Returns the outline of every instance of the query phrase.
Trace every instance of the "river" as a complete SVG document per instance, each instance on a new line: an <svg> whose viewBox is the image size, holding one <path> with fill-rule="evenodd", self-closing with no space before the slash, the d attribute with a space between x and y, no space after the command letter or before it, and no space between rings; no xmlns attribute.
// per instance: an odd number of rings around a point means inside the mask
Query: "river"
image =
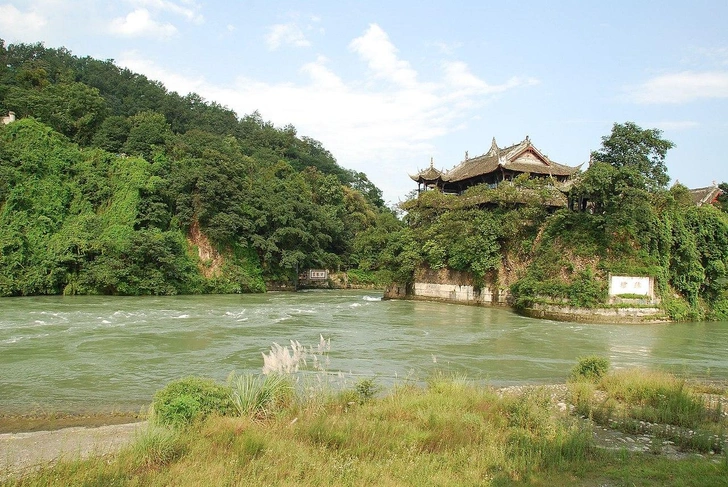
<svg viewBox="0 0 728 487"><path fill-rule="evenodd" d="M346 381L372 377L385 386L404 381L421 381L437 369L494 385L530 384L563 382L579 356L594 355L607 356L613 367L643 366L701 378L728 379L728 323L699 323L632 325L581 324L524 318L506 309L411 301L382 301L377 291L311 291L295 293L153 297L33 297L0 299L0 414L137 411L150 403L154 392L172 380L191 375L210 377L223 382L230 372L259 372L263 364L262 356L274 342L285 346L295 339L305 346L316 346L320 335L330 340L328 374L342 373Z"/></svg>

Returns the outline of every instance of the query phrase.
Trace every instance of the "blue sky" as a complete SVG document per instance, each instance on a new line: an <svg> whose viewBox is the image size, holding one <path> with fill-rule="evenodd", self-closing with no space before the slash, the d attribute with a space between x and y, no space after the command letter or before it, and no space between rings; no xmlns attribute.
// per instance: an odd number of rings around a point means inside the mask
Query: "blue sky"
<svg viewBox="0 0 728 487"><path fill-rule="evenodd" d="M235 110L240 116L256 111L279 127L293 123L299 134L319 139L344 167L365 172L384 193L385 200L394 204L416 186L406 175L428 166L432 157L437 168L449 169L461 161L466 150L471 157L488 151L494 136L501 147L521 141L527 134L540 150L559 163L573 165L585 163L615 122L633 121L644 128L658 128L676 145L665 160L671 177L692 188L728 180L728 162L723 144L728 134L728 3L724 1L502 1L498 2L374 1L340 1L71 0L0 0L0 37L7 43L43 41L47 47L66 47L76 55L115 60L117 64L162 82L170 91L193 92Z"/></svg>

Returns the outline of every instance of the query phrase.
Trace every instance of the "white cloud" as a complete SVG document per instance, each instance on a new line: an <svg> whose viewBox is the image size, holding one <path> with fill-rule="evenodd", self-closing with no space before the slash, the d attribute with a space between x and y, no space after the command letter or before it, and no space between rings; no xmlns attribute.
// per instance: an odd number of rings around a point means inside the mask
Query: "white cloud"
<svg viewBox="0 0 728 487"><path fill-rule="evenodd" d="M417 74L408 62L398 59L396 47L391 42L387 34L377 24L371 24L363 36L356 38L350 44L350 49L360 55L367 63L375 77L387 80L404 87L411 87L417 85Z"/></svg>
<svg viewBox="0 0 728 487"><path fill-rule="evenodd" d="M205 91L206 83L204 77L190 77L164 69L159 66L155 63L141 56L138 51L125 51L115 63L134 72L143 74L152 80L158 80L163 82L166 88L170 91L175 91L183 96L189 93L194 92L200 94ZM218 102L222 103L222 99Z"/></svg>
<svg viewBox="0 0 728 487"><path fill-rule="evenodd" d="M275 50L284 44L296 47L306 47L310 46L310 43L298 25L291 23L285 24L277 24L270 27L266 40L268 46L270 50Z"/></svg>
<svg viewBox="0 0 728 487"><path fill-rule="evenodd" d="M627 96L629 100L643 104L675 104L686 103L701 99L728 98L728 72L722 71L702 72L685 71L678 73L662 75L651 79L641 85L628 90Z"/></svg>
<svg viewBox="0 0 728 487"><path fill-rule="evenodd" d="M173 13L181 16L194 23L202 23L204 19L202 15L198 13L199 8L196 3L187 1L188 2L183 2L185 5L167 0L131 0L132 4L138 7L158 11L164 11Z"/></svg>
<svg viewBox="0 0 728 487"><path fill-rule="evenodd" d="M456 89L463 90L476 94L491 94L503 92L516 87L525 85L527 86L539 84L539 81L533 78L523 79L519 77L512 77L505 83L497 85L491 85L474 75L466 63L459 61L447 61L442 64L443 70L445 74L445 81L451 86Z"/></svg>
<svg viewBox="0 0 728 487"><path fill-rule="evenodd" d="M430 44L442 54L448 55L452 55L459 49L463 47L463 43L459 42L448 43L440 41L437 41Z"/></svg>
<svg viewBox="0 0 728 487"><path fill-rule="evenodd" d="M241 76L230 86L221 86L200 77L192 78L168 71L140 57L138 53L127 53L117 63L162 82L170 89L183 95L192 91L231 108L241 116L259 110L263 117L280 125L291 123L296 126L300 134L311 136L323 142L344 167L366 172L390 199L403 191L407 171L414 171L420 160L423 167L436 152L435 139L466 127L481 106L489 101L493 94L536 83L530 79L513 78L497 85L492 85L480 79L463 63L442 64L442 80L431 82L420 82L416 71L410 64L397 56L397 50L378 26L370 26L366 33L349 44L368 69L360 79L344 79L329 65L333 62L322 56L299 67L302 78L283 83L270 83ZM392 82L383 85L375 82L382 79Z"/></svg>
<svg viewBox="0 0 728 487"><path fill-rule="evenodd" d="M110 31L115 34L128 37L150 37L162 39L166 39L175 36L178 31L174 25L167 23L162 24L152 19L149 11L143 8L141 8L129 13L126 17L113 19L110 24Z"/></svg>
<svg viewBox="0 0 728 487"><path fill-rule="evenodd" d="M315 86L327 89L336 89L338 90L344 88L344 84L340 77L327 68L325 65L328 61L324 56L319 56L315 62L305 64L301 69L301 71L309 76L314 86Z"/></svg>
<svg viewBox="0 0 728 487"><path fill-rule="evenodd" d="M27 41L37 41L37 35L46 25L48 21L46 17L39 13L34 9L25 11L21 11L11 4L4 4L0 6L0 31L6 41L16 40Z"/></svg>

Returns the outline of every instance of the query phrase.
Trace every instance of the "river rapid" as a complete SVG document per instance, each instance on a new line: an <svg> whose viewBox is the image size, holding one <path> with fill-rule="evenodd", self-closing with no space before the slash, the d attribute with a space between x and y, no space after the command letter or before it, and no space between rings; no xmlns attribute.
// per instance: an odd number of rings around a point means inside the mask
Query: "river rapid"
<svg viewBox="0 0 728 487"><path fill-rule="evenodd" d="M326 373L353 384L360 378L374 378L383 386L410 381L423 381L436 370L459 374L494 386L563 382L579 356L596 355L608 357L613 367L649 367L698 378L728 380L728 323L703 322L674 324L614 325L559 322L521 317L507 309L412 301L382 301L376 291L319 291L292 293L158 297L36 297L0 299L0 415L22 414L136 412L150 403L154 392L170 381L190 375L209 377L222 381L232 372L261 372L263 356L274 342L285 346L295 339L305 346L317 346L320 335L331 342Z"/></svg>

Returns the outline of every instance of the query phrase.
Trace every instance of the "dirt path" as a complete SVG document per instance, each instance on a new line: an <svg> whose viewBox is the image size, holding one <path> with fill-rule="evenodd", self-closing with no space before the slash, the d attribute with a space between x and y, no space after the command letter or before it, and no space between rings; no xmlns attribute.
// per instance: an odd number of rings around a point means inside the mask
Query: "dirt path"
<svg viewBox="0 0 728 487"><path fill-rule="evenodd" d="M122 424L94 427L73 427L50 431L41 431L0 434L0 480L30 471L39 467L53 463L61 459L85 458L91 455L102 455L116 452L131 442L137 429L144 427L147 422Z"/></svg>

